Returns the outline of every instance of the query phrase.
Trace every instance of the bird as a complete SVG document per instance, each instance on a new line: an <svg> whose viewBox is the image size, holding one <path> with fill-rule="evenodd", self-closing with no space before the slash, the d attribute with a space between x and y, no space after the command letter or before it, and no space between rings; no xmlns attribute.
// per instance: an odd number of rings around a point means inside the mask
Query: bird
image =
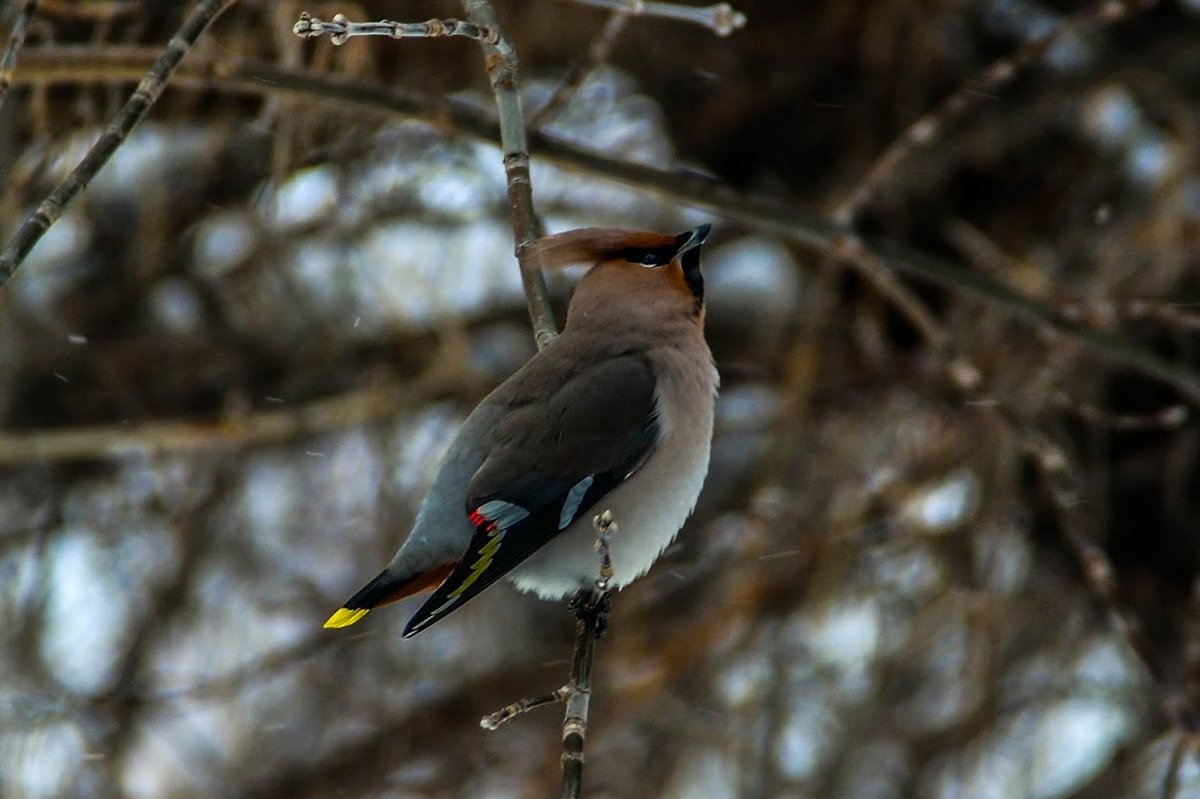
<svg viewBox="0 0 1200 799"><path fill-rule="evenodd" d="M607 586L618 590L645 574L675 537L693 510L707 474L719 377L704 334L704 285L699 253L712 227L708 223L678 235L605 228L586 228L545 236L527 245L534 268L549 269L572 265L589 266L571 296L563 331L481 401L457 432L418 511L411 532L387 566L325 621L325 628L342 628L358 622L372 609L425 591L433 592L404 627L403 638L410 638L453 612L504 576L520 590L554 601L592 590L600 573L595 516L606 511L617 527L609 545L612 573Z"/></svg>

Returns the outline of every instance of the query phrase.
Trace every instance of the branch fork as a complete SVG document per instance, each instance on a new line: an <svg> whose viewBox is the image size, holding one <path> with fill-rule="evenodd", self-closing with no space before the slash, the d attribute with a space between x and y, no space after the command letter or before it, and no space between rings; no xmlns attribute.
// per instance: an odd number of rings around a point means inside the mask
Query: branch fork
<svg viewBox="0 0 1200 799"><path fill-rule="evenodd" d="M611 539L618 527L614 514L608 509L593 517L593 526L597 532L596 549L600 556L599 575L592 588L581 590L571 602L571 608L577 618L576 633L569 680L565 685L545 695L519 700L481 719L480 726L486 730L494 730L521 714L548 704L566 703L562 731L562 753L563 799L573 799L580 796L591 691L591 678L596 642L606 629L611 606L608 586L613 574L611 558Z"/></svg>

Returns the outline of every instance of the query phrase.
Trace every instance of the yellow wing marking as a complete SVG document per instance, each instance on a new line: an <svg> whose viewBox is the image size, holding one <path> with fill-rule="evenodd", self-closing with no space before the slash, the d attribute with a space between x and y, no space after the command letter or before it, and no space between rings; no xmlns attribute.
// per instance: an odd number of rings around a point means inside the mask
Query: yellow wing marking
<svg viewBox="0 0 1200 799"><path fill-rule="evenodd" d="M350 609L344 607L337 610L322 626L326 629L333 629L346 627L355 623L365 616L369 611L369 609Z"/></svg>
<svg viewBox="0 0 1200 799"><path fill-rule="evenodd" d="M449 594L448 598L452 600L459 597L477 580L490 565L503 540L505 532L504 530L497 530L489 541L480 550L480 557L472 566L472 570L462 583Z"/></svg>

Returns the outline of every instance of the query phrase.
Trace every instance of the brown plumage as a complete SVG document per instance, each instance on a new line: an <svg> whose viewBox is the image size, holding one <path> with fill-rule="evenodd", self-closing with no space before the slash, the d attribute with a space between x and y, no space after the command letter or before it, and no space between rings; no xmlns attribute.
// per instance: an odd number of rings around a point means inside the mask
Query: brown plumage
<svg viewBox="0 0 1200 799"><path fill-rule="evenodd" d="M610 229L584 229L543 238L531 246L538 269L579 263L590 267L572 296L563 333L480 403L452 443L410 535L388 567L330 619L326 626L350 625L370 609L416 587L438 583L432 596L411 620L404 634L413 635L456 609L505 574L520 588L550 599L569 595L593 584L599 570L590 515L611 509L621 530L612 547L613 586L620 588L643 574L674 537L696 501L707 467L717 377L703 335L703 281L699 267L699 248L709 229L704 226L677 236Z"/></svg>
<svg viewBox="0 0 1200 799"><path fill-rule="evenodd" d="M544 269L573 265L590 265L610 257L622 250L633 248L653 249L674 246L676 236L651 232L642 232L611 228L583 228L546 236L532 242L528 250L537 268Z"/></svg>

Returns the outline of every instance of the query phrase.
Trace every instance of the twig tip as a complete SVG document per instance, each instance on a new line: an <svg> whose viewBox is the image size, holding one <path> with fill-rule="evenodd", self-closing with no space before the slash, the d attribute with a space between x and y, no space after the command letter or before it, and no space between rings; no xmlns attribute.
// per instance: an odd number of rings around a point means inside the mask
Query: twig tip
<svg viewBox="0 0 1200 799"><path fill-rule="evenodd" d="M748 18L744 13L737 11L728 3L721 3L713 8L713 30L719 37L726 37L747 24Z"/></svg>

